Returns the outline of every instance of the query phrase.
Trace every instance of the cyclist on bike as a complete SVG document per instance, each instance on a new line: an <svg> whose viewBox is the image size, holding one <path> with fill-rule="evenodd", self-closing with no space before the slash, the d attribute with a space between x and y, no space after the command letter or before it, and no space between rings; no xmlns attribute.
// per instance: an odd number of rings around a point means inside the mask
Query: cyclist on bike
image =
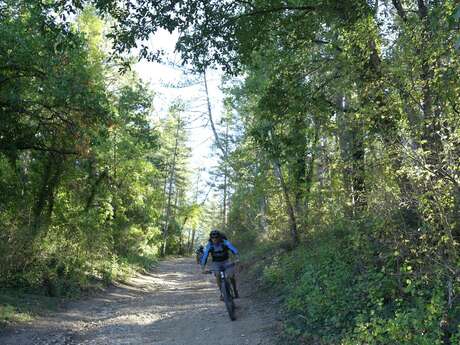
<svg viewBox="0 0 460 345"><path fill-rule="evenodd" d="M209 254L211 254L212 258L212 269L215 273L216 281L220 292L221 282L220 275L216 272L227 267L229 263L229 250L237 257L237 261L239 261L239 253L237 249L227 240L226 236L219 231L215 229L210 232L209 240L204 250L204 253L201 259L201 265L203 273ZM232 272L230 279L234 289L235 298L238 298L238 292L236 288L236 282L234 272ZM221 301L223 298L221 295Z"/></svg>
<svg viewBox="0 0 460 345"><path fill-rule="evenodd" d="M203 255L204 251L204 249L203 245L200 245L195 252L196 256L196 260L197 264L200 264L201 263L201 259Z"/></svg>

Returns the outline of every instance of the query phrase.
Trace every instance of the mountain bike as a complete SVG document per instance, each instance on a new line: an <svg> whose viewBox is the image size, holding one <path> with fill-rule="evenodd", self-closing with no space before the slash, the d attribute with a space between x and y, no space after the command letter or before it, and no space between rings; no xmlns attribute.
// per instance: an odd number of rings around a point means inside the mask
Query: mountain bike
<svg viewBox="0 0 460 345"><path fill-rule="evenodd" d="M203 253L201 252L196 252L195 259L196 257L196 263L199 264L200 264L202 256L203 256Z"/></svg>
<svg viewBox="0 0 460 345"><path fill-rule="evenodd" d="M219 270L208 270L204 272L210 274L215 272L220 275L221 281L220 291L222 296L229 316L232 321L236 320L235 311L235 306L234 299L237 293L236 287L235 280L232 282L229 276L226 271L234 267L237 264L233 262L225 265L223 269Z"/></svg>

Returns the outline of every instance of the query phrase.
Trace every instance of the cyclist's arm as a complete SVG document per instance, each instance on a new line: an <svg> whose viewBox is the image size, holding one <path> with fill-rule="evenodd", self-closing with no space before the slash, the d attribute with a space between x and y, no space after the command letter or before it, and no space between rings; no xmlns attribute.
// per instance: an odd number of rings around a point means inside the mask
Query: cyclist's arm
<svg viewBox="0 0 460 345"><path fill-rule="evenodd" d="M210 243L208 243L205 248L200 263L203 269L206 264L207 260L209 253L211 247Z"/></svg>
<svg viewBox="0 0 460 345"><path fill-rule="evenodd" d="M224 244L229 248L234 255L239 255L239 253L238 251L228 240L224 240Z"/></svg>

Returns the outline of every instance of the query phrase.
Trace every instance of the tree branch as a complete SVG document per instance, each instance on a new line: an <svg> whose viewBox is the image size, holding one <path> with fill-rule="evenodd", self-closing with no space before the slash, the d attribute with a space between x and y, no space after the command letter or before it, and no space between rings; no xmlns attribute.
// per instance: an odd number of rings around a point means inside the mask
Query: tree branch
<svg viewBox="0 0 460 345"><path fill-rule="evenodd" d="M400 1L401 0L392 0L392 2L397 11L398 14L404 22L407 21L406 11L404 9Z"/></svg>
<svg viewBox="0 0 460 345"><path fill-rule="evenodd" d="M290 11L312 12L316 11L318 7L310 6L283 6L281 7L270 8L262 9L258 9L260 10L255 9L254 11L242 14L236 17L238 19L244 17L250 16L263 15L277 12Z"/></svg>
<svg viewBox="0 0 460 345"><path fill-rule="evenodd" d="M208 113L209 119L213 133L215 138L215 142L217 146L222 153L225 158L226 156L226 152L222 144L221 143L213 121L212 114L211 106L209 94L207 83L206 72L204 69L203 73L204 83L207 101Z"/></svg>
<svg viewBox="0 0 460 345"><path fill-rule="evenodd" d="M424 19L428 17L428 9L426 5L423 0L418 0L418 12L421 19Z"/></svg>
<svg viewBox="0 0 460 345"><path fill-rule="evenodd" d="M24 144L5 145L0 144L0 151L9 151L14 149L25 150L32 150L36 151L49 152L66 155L79 155L78 151L73 151L55 148L49 147Z"/></svg>

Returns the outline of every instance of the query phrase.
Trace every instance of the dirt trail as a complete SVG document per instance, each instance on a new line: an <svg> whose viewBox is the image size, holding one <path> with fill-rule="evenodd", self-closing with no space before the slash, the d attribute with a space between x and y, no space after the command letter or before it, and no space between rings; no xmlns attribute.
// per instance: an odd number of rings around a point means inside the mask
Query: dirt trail
<svg viewBox="0 0 460 345"><path fill-rule="evenodd" d="M274 345L273 334L275 318L269 307L257 304L250 299L248 291L241 289L241 298L236 300L237 310L237 321L229 321L224 304L218 300L217 289L211 276L200 274L198 266L190 259L181 258L164 261L151 273L137 276L127 284L112 288L99 296L71 303L66 307L64 311L50 317L37 320L29 325L8 329L0 334L0 345L78 345L82 344L113 345L123 344L188 345L242 345L246 344L257 345Z"/></svg>

